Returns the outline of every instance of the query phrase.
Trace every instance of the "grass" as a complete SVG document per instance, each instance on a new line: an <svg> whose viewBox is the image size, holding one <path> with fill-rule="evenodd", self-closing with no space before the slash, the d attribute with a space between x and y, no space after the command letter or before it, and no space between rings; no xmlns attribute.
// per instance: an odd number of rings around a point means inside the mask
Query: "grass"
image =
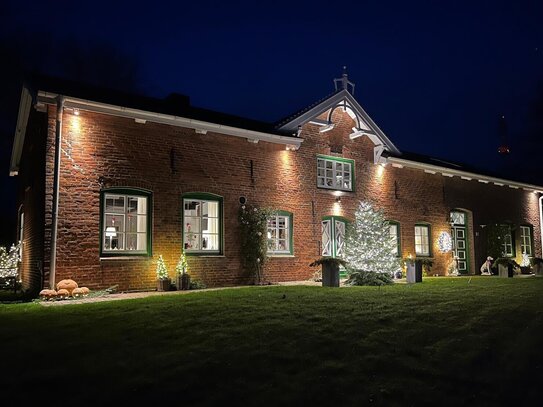
<svg viewBox="0 0 543 407"><path fill-rule="evenodd" d="M0 342L3 346L2 373L3 402L6 397L24 401L48 400L52 403L69 396L77 403L131 400L137 404L174 400L185 405L388 405L520 405L539 402L543 375L543 278L505 279L488 278L426 278L422 284L379 287L326 288L318 287L256 287L122 301L45 308L37 304L0 305Z"/></svg>

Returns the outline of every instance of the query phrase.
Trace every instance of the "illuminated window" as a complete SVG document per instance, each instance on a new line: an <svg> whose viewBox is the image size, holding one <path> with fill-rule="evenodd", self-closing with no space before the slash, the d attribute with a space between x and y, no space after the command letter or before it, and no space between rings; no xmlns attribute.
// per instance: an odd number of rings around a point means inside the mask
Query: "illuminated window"
<svg viewBox="0 0 543 407"><path fill-rule="evenodd" d="M520 240L521 252L526 254L531 257L533 256L532 247L532 228L529 226L520 226Z"/></svg>
<svg viewBox="0 0 543 407"><path fill-rule="evenodd" d="M203 194L193 193L183 195L183 245L184 249L187 254L222 254L222 208L223 202L222 197L210 194Z"/></svg>
<svg viewBox="0 0 543 407"><path fill-rule="evenodd" d="M430 256L430 225L415 225L415 251L416 255L421 256Z"/></svg>
<svg viewBox="0 0 543 407"><path fill-rule="evenodd" d="M317 156L317 186L321 188L338 190L353 191L354 177L353 173L354 167L354 161L352 160L340 158L323 156Z"/></svg>
<svg viewBox="0 0 543 407"><path fill-rule="evenodd" d="M503 254L503 256L508 257L514 257L515 253L512 234L511 225L501 225L503 232L503 241L501 245Z"/></svg>
<svg viewBox="0 0 543 407"><path fill-rule="evenodd" d="M267 227L268 250L268 254L274 255L289 254L293 254L293 238L292 240L293 224L292 213L284 211L279 211L272 215L268 218Z"/></svg>
<svg viewBox="0 0 543 407"><path fill-rule="evenodd" d="M151 214L151 196L150 192L133 189L109 189L101 191L101 255L151 255L151 236L150 232Z"/></svg>
<svg viewBox="0 0 543 407"><path fill-rule="evenodd" d="M389 225L389 229L390 239L394 242L393 253L397 257L401 256L401 250L400 229L400 225L398 222L392 221L388 221Z"/></svg>

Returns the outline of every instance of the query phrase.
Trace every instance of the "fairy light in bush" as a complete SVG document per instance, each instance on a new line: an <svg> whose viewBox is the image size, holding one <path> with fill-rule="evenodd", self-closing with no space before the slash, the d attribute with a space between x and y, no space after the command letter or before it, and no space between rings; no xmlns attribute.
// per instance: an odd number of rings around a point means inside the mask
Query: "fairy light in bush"
<svg viewBox="0 0 543 407"><path fill-rule="evenodd" d="M20 256L20 248L21 242L17 245L12 245L9 251L4 247L0 245L0 277L4 278L7 277L16 277L18 274L18 270L19 262L21 261Z"/></svg>
<svg viewBox="0 0 543 407"><path fill-rule="evenodd" d="M439 235L438 242L438 247L441 253L447 253L451 251L452 249L452 240L451 236L448 232L444 231Z"/></svg>

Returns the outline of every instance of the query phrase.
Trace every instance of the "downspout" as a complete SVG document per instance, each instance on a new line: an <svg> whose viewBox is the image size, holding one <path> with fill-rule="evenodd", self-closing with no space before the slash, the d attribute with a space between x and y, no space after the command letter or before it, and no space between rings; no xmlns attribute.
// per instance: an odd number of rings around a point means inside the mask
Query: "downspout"
<svg viewBox="0 0 543 407"><path fill-rule="evenodd" d="M542 255L543 257L543 195L541 195L538 202L539 203L539 207L540 227L540 241L542 248L541 256Z"/></svg>
<svg viewBox="0 0 543 407"><path fill-rule="evenodd" d="M50 264L49 285L51 289L55 289L56 256L58 222L59 183L60 179L61 141L62 143L62 124L64 105L64 97L60 95L57 98L56 124L55 145L55 157L54 172L53 191L52 214L51 241L51 253Z"/></svg>

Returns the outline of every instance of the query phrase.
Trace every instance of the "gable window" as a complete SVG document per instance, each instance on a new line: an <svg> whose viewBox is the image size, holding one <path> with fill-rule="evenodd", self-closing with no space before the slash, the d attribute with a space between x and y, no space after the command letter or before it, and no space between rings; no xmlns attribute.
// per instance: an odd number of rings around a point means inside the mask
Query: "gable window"
<svg viewBox="0 0 543 407"><path fill-rule="evenodd" d="M428 225L419 224L415 226L415 252L417 256L430 256L430 226Z"/></svg>
<svg viewBox="0 0 543 407"><path fill-rule="evenodd" d="M503 235L503 241L501 245L502 249L503 256L508 257L514 257L515 253L513 241L511 225L502 225Z"/></svg>
<svg viewBox="0 0 543 407"><path fill-rule="evenodd" d="M321 223L321 253L323 257L343 257L345 249L345 237L347 221L343 218L335 216L326 216Z"/></svg>
<svg viewBox="0 0 543 407"><path fill-rule="evenodd" d="M533 235L532 228L529 226L520 226L520 242L521 252L526 254L531 257L533 256L532 245L532 233Z"/></svg>
<svg viewBox="0 0 543 407"><path fill-rule="evenodd" d="M144 190L126 189L110 189L101 191L101 255L151 255L151 235L150 231L151 219L151 193Z"/></svg>
<svg viewBox="0 0 543 407"><path fill-rule="evenodd" d="M389 225L389 229L390 239L394 242L393 253L395 256L400 257L401 255L401 250L400 229L400 225L398 222L394 221L388 221Z"/></svg>
<svg viewBox="0 0 543 407"><path fill-rule="evenodd" d="M212 194L191 193L183 195L183 245L184 249L187 254L222 254L223 212L223 198Z"/></svg>
<svg viewBox="0 0 543 407"><path fill-rule="evenodd" d="M354 180L354 176L353 172L354 168L354 161L349 159L348 159L318 155L317 158L317 186L320 188L349 191L353 191Z"/></svg>
<svg viewBox="0 0 543 407"><path fill-rule="evenodd" d="M284 211L279 211L269 217L267 223L268 254L273 255L293 255L293 218L292 213Z"/></svg>

